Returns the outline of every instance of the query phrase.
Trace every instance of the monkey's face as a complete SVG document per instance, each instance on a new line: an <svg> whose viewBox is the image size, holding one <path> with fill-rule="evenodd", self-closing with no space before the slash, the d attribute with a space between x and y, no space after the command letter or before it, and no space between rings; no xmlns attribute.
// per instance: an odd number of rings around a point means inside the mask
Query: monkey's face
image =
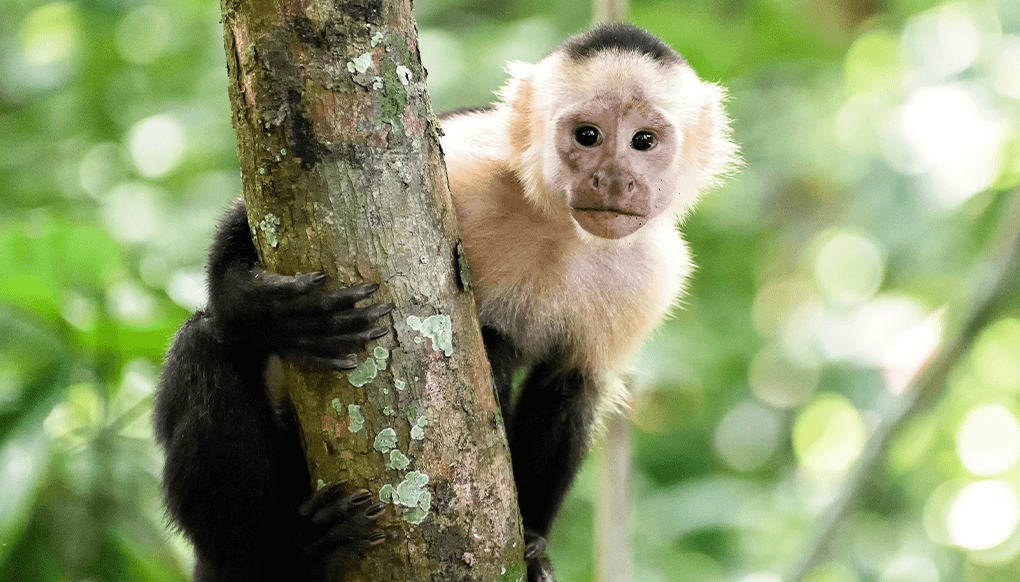
<svg viewBox="0 0 1020 582"><path fill-rule="evenodd" d="M582 103L558 117L555 123L556 149L566 192L566 200L573 218L585 231L602 238L617 239L630 235L669 208L679 189L677 161L680 149L678 131L666 114L643 99L640 88L620 94L602 95Z"/></svg>

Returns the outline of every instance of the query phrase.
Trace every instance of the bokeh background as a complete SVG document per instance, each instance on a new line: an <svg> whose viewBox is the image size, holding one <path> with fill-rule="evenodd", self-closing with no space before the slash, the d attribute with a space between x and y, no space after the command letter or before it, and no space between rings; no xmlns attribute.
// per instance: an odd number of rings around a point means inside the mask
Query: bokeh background
<svg viewBox="0 0 1020 582"><path fill-rule="evenodd" d="M629 17L676 47L703 77L724 84L746 166L706 198L683 226L699 266L683 305L638 361L630 422L633 450L628 550L635 582L776 582L791 569L873 430L890 413L913 371L929 356L992 264L1003 232L1020 220L1013 202L1020 172L1020 0L941 2L928 0L633 0ZM213 0L1 0L0 5L0 581L184 580L191 565L190 548L167 525L159 491L160 454L153 443L150 410L161 357L175 328L205 300L203 262L216 220L240 187L228 98L218 3ZM1015 297L998 312L956 363L933 405L905 422L860 492L860 498L807 578L812 582L996 582L1020 579L1020 321ZM505 60L534 61L592 20L589 0L419 0L416 4L422 54L436 111L488 102L503 79ZM593 511L598 486L597 455L587 464L551 536L551 554L561 582L592 581Z"/></svg>

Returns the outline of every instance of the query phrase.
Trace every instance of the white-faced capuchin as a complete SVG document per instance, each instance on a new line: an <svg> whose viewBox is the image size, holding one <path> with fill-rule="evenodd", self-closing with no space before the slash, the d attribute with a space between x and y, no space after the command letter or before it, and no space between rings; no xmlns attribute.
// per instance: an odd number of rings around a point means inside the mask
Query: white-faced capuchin
<svg viewBox="0 0 1020 582"><path fill-rule="evenodd" d="M675 226L703 191L734 164L736 153L718 86L701 81L681 56L655 36L630 25L612 23L571 38L537 64L510 64L511 78L494 105L442 115L442 144L488 353L505 422L527 544L528 582L553 580L544 551L546 537L603 413L621 404L621 377L638 349L675 302L690 268L689 255ZM386 508L366 490L332 486L313 492L295 427L280 422L268 397L262 371L277 356L320 369L350 369L356 364L345 356L389 331L375 322L390 312L392 305L355 306L376 291L373 284L358 285L331 293L323 291L321 273L287 276L264 272L258 262L242 202L237 202L219 225L208 259L209 306L182 325L167 356L155 403L156 436L165 450L164 488L170 514L196 547L195 580L321 580L334 577L344 563L386 539L374 524ZM528 369L514 400L511 396L511 377L521 365Z"/></svg>

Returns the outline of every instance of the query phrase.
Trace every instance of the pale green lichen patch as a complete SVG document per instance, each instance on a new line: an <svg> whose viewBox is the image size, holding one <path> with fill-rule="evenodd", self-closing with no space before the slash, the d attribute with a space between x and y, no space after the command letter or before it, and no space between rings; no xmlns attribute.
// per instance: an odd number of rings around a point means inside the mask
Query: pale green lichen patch
<svg viewBox="0 0 1020 582"><path fill-rule="evenodd" d="M402 380L398 379L394 379L394 385L397 390L400 391L404 390L406 387L406 382Z"/></svg>
<svg viewBox="0 0 1020 582"><path fill-rule="evenodd" d="M366 72L371 64L372 60L370 53L367 52L347 63L347 70L352 73L356 72L362 74Z"/></svg>
<svg viewBox="0 0 1020 582"><path fill-rule="evenodd" d="M388 358L389 354L389 350L382 346L378 346L374 348L373 353L374 357L379 360L384 360Z"/></svg>
<svg viewBox="0 0 1020 582"><path fill-rule="evenodd" d="M418 471L413 471L405 475L405 480L397 485L393 499L395 503L409 508L403 515L403 519L408 522L414 524L420 523L427 514L431 503L431 494L425 487L429 480L427 475Z"/></svg>
<svg viewBox="0 0 1020 582"><path fill-rule="evenodd" d="M380 500L384 502L403 506L407 508L403 513L402 518L409 523L418 524L427 516L431 505L431 494L425 487L429 481L428 475L418 471L413 471L406 474L404 480L394 488L390 484L383 485L380 489ZM391 464L393 464L395 455L391 452ZM401 462L399 456L396 461Z"/></svg>
<svg viewBox="0 0 1020 582"><path fill-rule="evenodd" d="M398 78L402 84L406 87L412 79L412 75L411 70L403 65L398 65L396 68L396 73Z"/></svg>
<svg viewBox="0 0 1020 582"><path fill-rule="evenodd" d="M393 428L386 428L379 432L374 441L373 447L378 451L384 453L384 454L394 448L397 443L397 434Z"/></svg>
<svg viewBox="0 0 1020 582"><path fill-rule="evenodd" d="M413 315L407 318L407 324L413 330L418 332L423 336L429 338L433 349L439 351L441 350L447 357L453 354L452 337L452 321L449 315L432 315L423 320Z"/></svg>
<svg viewBox="0 0 1020 582"><path fill-rule="evenodd" d="M383 409L383 413L388 416L391 416L395 414L395 412L393 408L389 406L385 406Z"/></svg>
<svg viewBox="0 0 1020 582"><path fill-rule="evenodd" d="M378 373L378 368L374 359L368 358L356 368L347 373L348 379L351 385L357 387L363 386L375 378Z"/></svg>
<svg viewBox="0 0 1020 582"><path fill-rule="evenodd" d="M360 410L360 406L351 403L348 407L348 412L350 419L348 428L350 431L355 433L360 431L364 426L365 419Z"/></svg>
<svg viewBox="0 0 1020 582"><path fill-rule="evenodd" d="M389 452L390 458L389 464L392 469L399 470L404 470L409 466L410 462L409 458L402 453L398 449L394 449Z"/></svg>
<svg viewBox="0 0 1020 582"><path fill-rule="evenodd" d="M373 47L377 46L384 38L382 32L376 31L371 38L370 44Z"/></svg>
<svg viewBox="0 0 1020 582"><path fill-rule="evenodd" d="M280 218L269 212L258 224L258 228L263 232L267 242L273 247L276 248L279 243L277 228L280 224Z"/></svg>
<svg viewBox="0 0 1020 582"><path fill-rule="evenodd" d="M321 490L325 487L325 483L323 479L318 479L317 482L316 486L317 490Z"/></svg>
<svg viewBox="0 0 1020 582"><path fill-rule="evenodd" d="M425 416L419 416L413 424L410 430L410 435L412 439L417 440L424 440L424 432L423 428L427 425L427 420Z"/></svg>
<svg viewBox="0 0 1020 582"><path fill-rule="evenodd" d="M411 508L404 512L403 516L402 516L405 521L412 524L418 524L422 522L427 515L428 511L428 505L431 501L429 496L429 502L425 503L426 507L417 507ZM423 495L422 500L424 501L425 497L430 495L427 491Z"/></svg>
<svg viewBox="0 0 1020 582"><path fill-rule="evenodd" d="M342 414L343 411L341 402L340 402L339 398L334 398L331 402L332 407L337 411L337 412Z"/></svg>

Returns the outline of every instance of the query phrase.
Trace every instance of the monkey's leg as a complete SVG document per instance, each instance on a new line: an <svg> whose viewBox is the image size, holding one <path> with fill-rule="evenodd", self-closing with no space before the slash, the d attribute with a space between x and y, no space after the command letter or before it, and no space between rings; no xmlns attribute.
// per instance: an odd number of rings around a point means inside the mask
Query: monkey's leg
<svg viewBox="0 0 1020 582"><path fill-rule="evenodd" d="M524 526L542 537L547 536L555 516L587 451L594 411L593 400L596 393L590 379L578 371L564 367L557 359L549 359L534 366L523 383L508 430L508 436Z"/></svg>
<svg viewBox="0 0 1020 582"><path fill-rule="evenodd" d="M552 357L534 366L522 384L511 418L507 420L507 431L520 508L525 532L529 582L553 581L551 569L544 554L545 542L556 514L587 451L594 415L593 399L597 393L591 379L577 370L566 368L558 358Z"/></svg>

